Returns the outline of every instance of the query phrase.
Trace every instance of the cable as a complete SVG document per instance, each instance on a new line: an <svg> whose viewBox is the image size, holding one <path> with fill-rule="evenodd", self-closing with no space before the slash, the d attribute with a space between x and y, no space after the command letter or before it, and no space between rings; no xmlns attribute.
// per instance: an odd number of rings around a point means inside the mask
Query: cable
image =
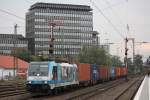
<svg viewBox="0 0 150 100"><path fill-rule="evenodd" d="M125 28L126 30L126 26L123 22L119 16L113 9L110 5L112 5L107 1L109 0L103 0L109 7L111 10L113 14L114 12L114 14L117 18L119 20L120 24L122 24ZM126 35L127 37L127 33L125 31Z"/></svg>
<svg viewBox="0 0 150 100"><path fill-rule="evenodd" d="M19 16L9 12L2 9L0 9L0 12L7 13L5 14L11 15L19 19L24 20L26 19L24 18Z"/></svg>
<svg viewBox="0 0 150 100"><path fill-rule="evenodd" d="M27 0L25 0L28 4L32 4L33 3Z"/></svg>
<svg viewBox="0 0 150 100"><path fill-rule="evenodd" d="M102 10L97 7L94 2L91 1L93 0L90 0L90 1L95 8L100 12L102 16L106 19L109 24L110 22L110 24L117 33L124 39L124 37L121 33L115 26L105 15L102 11Z"/></svg>
<svg viewBox="0 0 150 100"><path fill-rule="evenodd" d="M14 28L11 26L0 26L0 28ZM24 28L26 26L17 26L20 28Z"/></svg>
<svg viewBox="0 0 150 100"><path fill-rule="evenodd" d="M102 9L102 10L106 10L117 6L123 4L123 2L119 2L114 4L113 4L107 7Z"/></svg>

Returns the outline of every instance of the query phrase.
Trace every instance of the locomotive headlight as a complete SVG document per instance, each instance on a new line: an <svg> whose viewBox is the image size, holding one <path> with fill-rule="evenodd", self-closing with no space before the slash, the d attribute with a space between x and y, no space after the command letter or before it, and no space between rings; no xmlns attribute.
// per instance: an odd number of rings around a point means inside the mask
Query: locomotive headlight
<svg viewBox="0 0 150 100"><path fill-rule="evenodd" d="M28 82L31 84L31 81Z"/></svg>
<svg viewBox="0 0 150 100"><path fill-rule="evenodd" d="M45 84L47 84L47 81L44 81Z"/></svg>

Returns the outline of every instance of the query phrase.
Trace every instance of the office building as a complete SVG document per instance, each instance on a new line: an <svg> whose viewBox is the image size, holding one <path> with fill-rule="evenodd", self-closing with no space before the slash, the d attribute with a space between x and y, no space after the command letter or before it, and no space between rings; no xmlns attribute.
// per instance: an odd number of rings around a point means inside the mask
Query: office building
<svg viewBox="0 0 150 100"><path fill-rule="evenodd" d="M42 3L36 3L31 6L29 10L26 14L26 36L27 38L31 38L31 40L29 44L29 48L33 55L48 55L52 53L56 56L66 55L73 56L77 55L81 49L83 45L87 45L89 46L93 45L93 39L97 38L97 34L93 34L93 14L92 10L90 6L82 5L62 4ZM54 39L52 43L51 39L52 35ZM53 52L50 52L50 51L52 47Z"/></svg>
<svg viewBox="0 0 150 100"><path fill-rule="evenodd" d="M21 35L17 34L18 35L10 34L0 34L0 54L11 54L12 50L14 50L16 48L23 48L28 49L28 40Z"/></svg>

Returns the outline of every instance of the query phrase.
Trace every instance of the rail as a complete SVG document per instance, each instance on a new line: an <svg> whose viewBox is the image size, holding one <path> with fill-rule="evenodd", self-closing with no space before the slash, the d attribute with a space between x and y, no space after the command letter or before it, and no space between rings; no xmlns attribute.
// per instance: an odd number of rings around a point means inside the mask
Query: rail
<svg viewBox="0 0 150 100"><path fill-rule="evenodd" d="M127 100L133 100L134 97L136 93L142 82L143 78L142 79L140 78L136 80L124 90L118 95L116 96L114 100L123 100L120 98L124 96L124 99L126 95L124 95L128 92L130 92L130 95L128 95ZM134 88L134 89L133 90L133 88ZM132 89L132 90L131 91L131 89Z"/></svg>
<svg viewBox="0 0 150 100"><path fill-rule="evenodd" d="M16 83L18 84L7 84L3 85L5 84L2 85L1 83L0 88L0 98L11 96L19 95L28 93L25 88L25 85L21 83Z"/></svg>
<svg viewBox="0 0 150 100"><path fill-rule="evenodd" d="M98 94L106 91L119 85L120 84L124 83L124 81L116 81L116 82L102 86L102 87L93 88L93 89L88 91L88 90L82 93L75 95L71 97L67 98L67 100L85 100L89 98L95 96L93 95L98 95Z"/></svg>

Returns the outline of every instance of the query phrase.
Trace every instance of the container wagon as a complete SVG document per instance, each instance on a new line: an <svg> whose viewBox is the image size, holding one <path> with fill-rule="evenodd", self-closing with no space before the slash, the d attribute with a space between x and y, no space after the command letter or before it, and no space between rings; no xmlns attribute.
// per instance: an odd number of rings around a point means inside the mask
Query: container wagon
<svg viewBox="0 0 150 100"><path fill-rule="evenodd" d="M91 80L91 65L89 64L83 63L79 63L78 65L77 63L78 72L78 76L79 82L81 86L88 86L90 84Z"/></svg>
<svg viewBox="0 0 150 100"><path fill-rule="evenodd" d="M115 69L116 73L116 78L119 78L121 76L120 67L116 67Z"/></svg>
<svg viewBox="0 0 150 100"><path fill-rule="evenodd" d="M109 80L108 71L108 67L104 66L100 66L99 69L99 73L100 81L105 81Z"/></svg>
<svg viewBox="0 0 150 100"><path fill-rule="evenodd" d="M116 75L115 67L110 67L109 70L110 76L110 80L111 80L115 79Z"/></svg>
<svg viewBox="0 0 150 100"><path fill-rule="evenodd" d="M91 64L91 70L90 68L91 72L91 77L90 81L91 79L91 84L93 85L97 83L98 83L99 77L99 73L98 66L95 64Z"/></svg>

